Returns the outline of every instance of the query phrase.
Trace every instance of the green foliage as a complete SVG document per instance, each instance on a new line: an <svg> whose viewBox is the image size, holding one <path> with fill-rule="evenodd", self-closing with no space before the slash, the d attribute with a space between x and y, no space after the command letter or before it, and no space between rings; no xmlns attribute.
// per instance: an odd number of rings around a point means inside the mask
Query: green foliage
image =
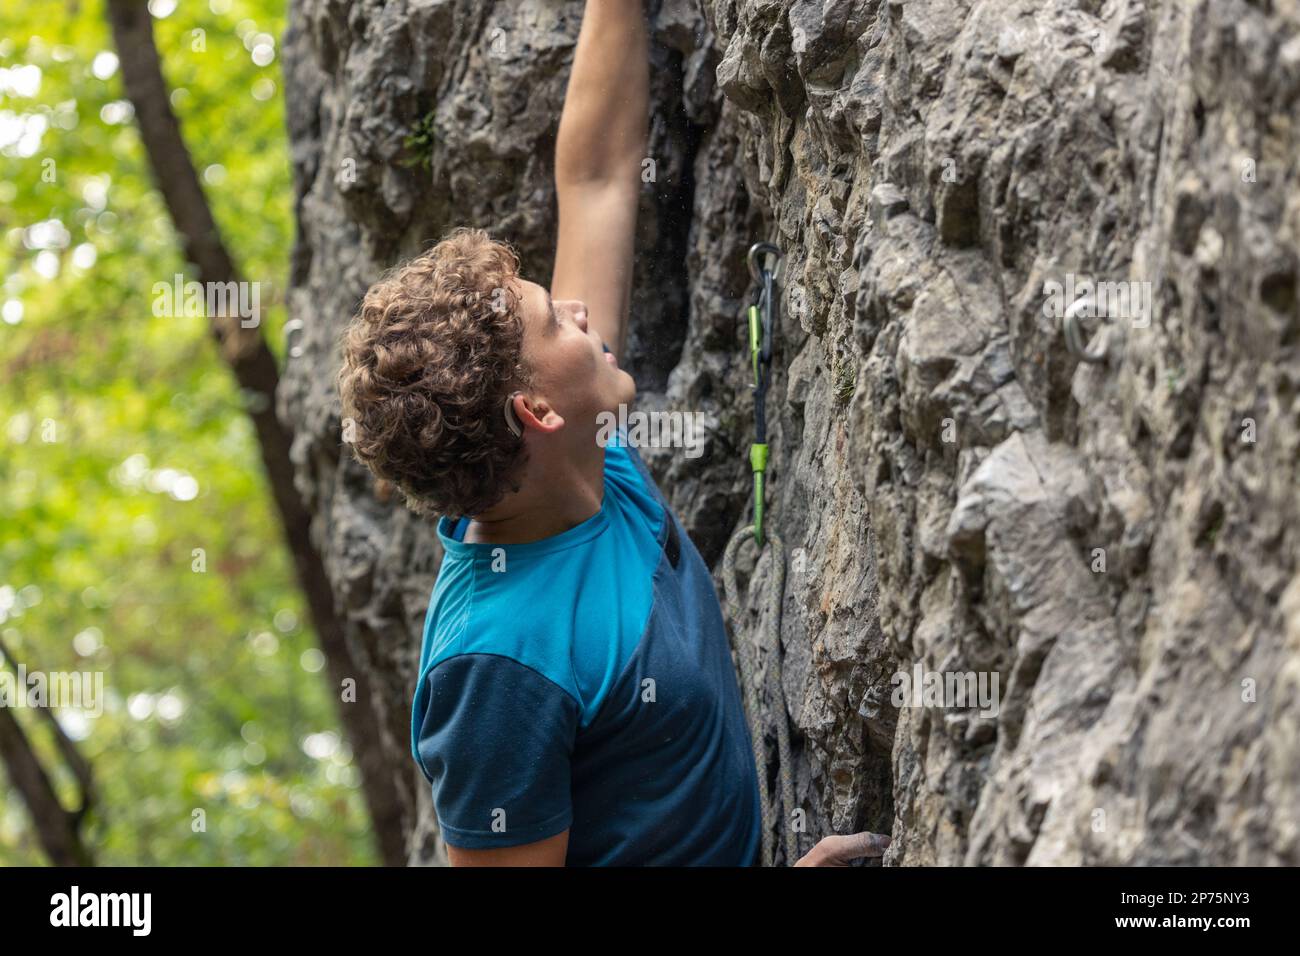
<svg viewBox="0 0 1300 956"><path fill-rule="evenodd" d="M852 397L856 388L857 369L851 360L847 360L837 366L833 375L835 395L840 404L847 403Z"/></svg>
<svg viewBox="0 0 1300 956"><path fill-rule="evenodd" d="M399 164L407 168L414 167L420 167L427 170L431 168L432 156L435 143L434 114L430 112L421 118L416 124L412 132L404 140L404 147L411 151L412 155L401 160Z"/></svg>
<svg viewBox="0 0 1300 956"><path fill-rule="evenodd" d="M210 341L204 318L154 315L155 286L185 269L125 100L102 1L76 4L4 4L0 18L0 436L0 638L27 670L101 672L104 685L103 714L65 707L55 712L93 766L99 793L88 836L99 864L373 864L357 768L340 737L335 703L279 531L241 397ZM278 60L284 0L154 0L155 28L174 107L225 238L246 278L262 283L263 328L280 355L284 292L292 234L290 173ZM7 784L0 792L0 863L44 863L23 803ZM52 769L66 806L77 792L37 714L14 711Z"/></svg>

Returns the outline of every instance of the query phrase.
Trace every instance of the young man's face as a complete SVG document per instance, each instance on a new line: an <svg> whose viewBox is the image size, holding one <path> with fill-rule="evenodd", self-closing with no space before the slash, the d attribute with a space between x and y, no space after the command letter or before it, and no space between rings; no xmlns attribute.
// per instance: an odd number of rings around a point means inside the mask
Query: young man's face
<svg viewBox="0 0 1300 956"><path fill-rule="evenodd" d="M536 283L521 279L516 288L521 294L524 329L523 358L532 371L535 395L541 398L564 419L566 429L576 429L576 434L590 434L594 437L600 426L597 416L602 411L616 412L620 404L630 404L635 396L635 385L630 375L618 367L611 354L603 351L601 337L588 325L585 304L578 300L552 300L546 289Z"/></svg>

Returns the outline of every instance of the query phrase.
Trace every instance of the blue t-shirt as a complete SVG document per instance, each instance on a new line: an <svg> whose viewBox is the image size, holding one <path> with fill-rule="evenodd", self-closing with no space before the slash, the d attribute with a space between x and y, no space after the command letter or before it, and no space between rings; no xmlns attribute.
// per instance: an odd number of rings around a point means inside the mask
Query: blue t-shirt
<svg viewBox="0 0 1300 956"><path fill-rule="evenodd" d="M412 718L412 752L432 788L435 807L445 842L461 848L507 847L534 842L570 829L566 865L756 865L761 841L759 791L749 734L720 608L708 569L664 499L634 447L611 443L605 450L604 497L599 513L559 535L526 544L464 543L465 519L440 518L437 530L445 551L426 619Z"/></svg>

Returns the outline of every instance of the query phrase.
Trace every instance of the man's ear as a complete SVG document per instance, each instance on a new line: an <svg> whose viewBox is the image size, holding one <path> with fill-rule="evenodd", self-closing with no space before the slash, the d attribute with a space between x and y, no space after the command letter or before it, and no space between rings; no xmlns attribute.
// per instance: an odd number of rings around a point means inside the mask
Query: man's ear
<svg viewBox="0 0 1300 956"><path fill-rule="evenodd" d="M566 421L543 398L526 396L522 393L516 393L513 399L513 407L516 417L525 430L534 429L543 433L555 433L564 427Z"/></svg>

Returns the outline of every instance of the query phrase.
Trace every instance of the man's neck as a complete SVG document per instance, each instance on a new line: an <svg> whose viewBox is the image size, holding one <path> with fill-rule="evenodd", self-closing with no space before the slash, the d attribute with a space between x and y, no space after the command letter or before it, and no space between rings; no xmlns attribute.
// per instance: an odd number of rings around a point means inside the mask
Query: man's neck
<svg viewBox="0 0 1300 956"><path fill-rule="evenodd" d="M500 503L470 520L463 539L467 543L506 544L529 543L558 535L593 517L602 508L604 492L604 450L593 443L595 454L583 456L580 460L570 455L559 455L549 459L543 455L531 454L520 491L509 493Z"/></svg>

